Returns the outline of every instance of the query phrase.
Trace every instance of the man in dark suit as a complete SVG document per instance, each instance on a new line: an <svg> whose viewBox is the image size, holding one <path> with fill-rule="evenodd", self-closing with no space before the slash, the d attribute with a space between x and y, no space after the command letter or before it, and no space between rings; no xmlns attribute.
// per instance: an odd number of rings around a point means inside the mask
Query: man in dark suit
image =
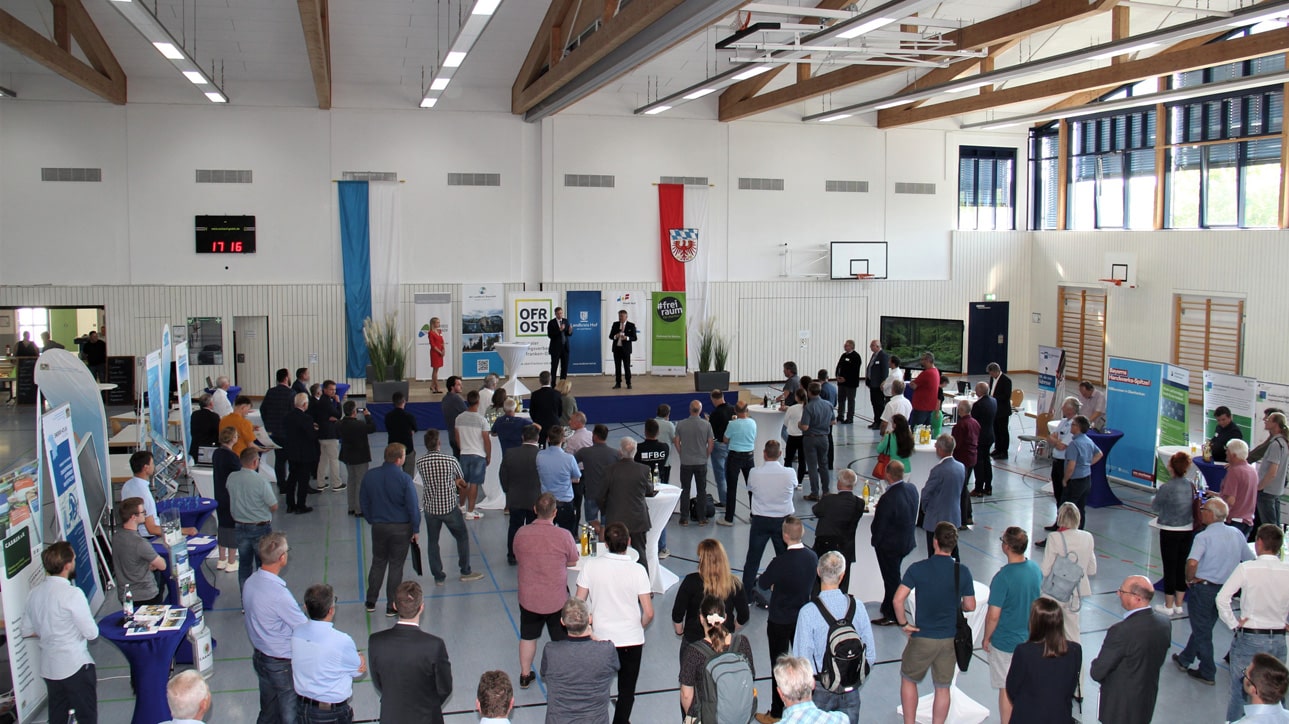
<svg viewBox="0 0 1289 724"><path fill-rule="evenodd" d="M965 482L965 467L952 457L956 444L951 434L943 432L935 442L935 452L939 460L931 469L922 491L923 527L926 533L928 557L934 555L934 534L937 523L950 522L956 528L961 527L961 492ZM959 552L956 546L952 552L953 559L960 560Z"/></svg>
<svg viewBox="0 0 1289 724"><path fill-rule="evenodd" d="M534 423L541 427L542 434L538 443L541 448L546 448L547 433L558 424L563 411L563 403L560 394L551 385L552 374L543 370L539 375L540 388L532 393L530 400L530 416Z"/></svg>
<svg viewBox="0 0 1289 724"><path fill-rule="evenodd" d="M1107 632L1099 654L1091 663L1090 676L1101 685L1099 721L1109 724L1146 724L1152 720L1158 692L1160 672L1170 646L1171 626L1168 617L1157 612L1150 606L1154 593L1153 584L1144 576L1129 576L1117 590L1121 606L1127 612L1123 620L1111 626Z"/></svg>
<svg viewBox="0 0 1289 724"><path fill-rule="evenodd" d="M554 318L548 322L547 333L550 342L549 351L551 359L551 378L567 379L569 355L569 348L567 339L573 332L571 325L565 317L562 307L555 307L554 312Z"/></svg>
<svg viewBox="0 0 1289 724"><path fill-rule="evenodd" d="M855 560L855 538L857 526L866 509L865 502L853 493L857 475L850 469L841 469L837 475L837 492L823 496L819 502L814 504L812 511L817 519L813 550L820 557L831 550L840 552L848 564L841 583L841 591L848 591L852 566Z"/></svg>
<svg viewBox="0 0 1289 724"><path fill-rule="evenodd" d="M870 342L870 349L872 356L866 370L866 384L870 392L870 400L873 410L873 423L869 425L869 429L879 429L881 425L880 418L887 402L886 397L882 390L882 384L889 375L889 355L883 349L879 340L875 339Z"/></svg>
<svg viewBox="0 0 1289 724"><path fill-rule="evenodd" d="M838 424L853 424L856 393L862 377L862 357L855 350L855 344L853 340L846 340L844 344L844 351L837 363L834 374L838 385L839 396L838 405Z"/></svg>
<svg viewBox="0 0 1289 724"><path fill-rule="evenodd" d="M443 639L420 629L420 619L424 609L423 591L416 581L403 581L396 590L394 603L399 619L394 627L371 634L369 641L370 672L374 686L381 698L380 721L384 724L437 724L444 721L442 707L453 691L451 666Z"/></svg>
<svg viewBox="0 0 1289 724"><path fill-rule="evenodd" d="M884 595L880 608L881 618L872 623L885 626L896 625L893 598L900 584L902 559L915 549L916 518L919 502L919 493L914 485L903 480L904 468L901 462L893 459L887 466L886 479L888 486L886 491L877 502L871 527L871 539L884 585Z"/></svg>
<svg viewBox="0 0 1289 724"><path fill-rule="evenodd" d="M198 400L199 407L191 413L190 426L192 444L189 453L195 461L198 457L198 449L202 447L213 447L218 446L220 416L213 409L213 397L208 393L203 393Z"/></svg>
<svg viewBox="0 0 1289 724"><path fill-rule="evenodd" d="M993 427L994 433L994 450L991 456L995 459L1006 460L1009 456L1008 451L1010 442L1009 431L1009 424L1012 407L1011 402L1013 387L1011 379L1001 371L1000 366L996 363L989 363L986 368L990 378L989 384L991 397L995 400L996 410Z"/></svg>
<svg viewBox="0 0 1289 724"><path fill-rule="evenodd" d="M311 475L316 470L320 455L316 424L307 411L310 404L308 393L297 393L293 399L294 407L283 420L283 433L289 470L285 491L288 513L308 513L313 509L305 505Z"/></svg>
<svg viewBox="0 0 1289 724"><path fill-rule="evenodd" d="M302 367L297 369L295 373L296 378L290 389L295 393L302 393L309 394L310 390L310 376L308 367Z"/></svg>
<svg viewBox="0 0 1289 724"><path fill-rule="evenodd" d="M522 445L512 449L504 455L499 470L499 481L507 500L507 506L510 510L507 548L509 565L518 565L513 550L514 537L520 528L536 519L534 507L541 492L541 484L537 469L538 439L541 433L537 425L531 424L522 429Z"/></svg>
<svg viewBox="0 0 1289 724"><path fill-rule="evenodd" d="M604 470L600 488L601 496L599 503L606 526L615 523L622 523L630 533L630 544L639 553L639 562L648 571L645 542L647 533L651 526L646 499L656 494L649 480L649 466L634 461L637 444L633 438L627 437L622 440L619 446L619 459Z"/></svg>
<svg viewBox="0 0 1289 724"><path fill-rule="evenodd" d="M972 497L981 497L992 494L993 469L989 451L994 442L994 426L998 410L997 403L989 394L989 384L984 381L977 383L975 390L978 398L971 408L971 417L977 421L980 427L977 449L976 463L974 467L975 480Z"/></svg>
<svg viewBox="0 0 1289 724"><path fill-rule="evenodd" d="M637 332L634 323L627 321L628 314L626 310L619 310L618 315L618 321L612 324L609 334L612 344L615 369L615 389L621 388L624 370L627 388L631 390L631 365L632 343L637 340Z"/></svg>
<svg viewBox="0 0 1289 724"><path fill-rule="evenodd" d="M273 442L280 447L284 447L283 422L293 407L294 393L290 384L290 376L287 368L279 368L275 375L275 385L266 392L260 406L260 410L264 428ZM275 454L274 469L279 488L284 489L287 476L287 463L285 455L280 451Z"/></svg>

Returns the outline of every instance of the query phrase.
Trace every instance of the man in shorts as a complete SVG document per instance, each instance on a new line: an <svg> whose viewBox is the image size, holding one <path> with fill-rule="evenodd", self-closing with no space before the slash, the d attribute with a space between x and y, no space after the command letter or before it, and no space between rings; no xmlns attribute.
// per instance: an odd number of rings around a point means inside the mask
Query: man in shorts
<svg viewBox="0 0 1289 724"><path fill-rule="evenodd" d="M483 415L479 413L480 397L477 390L472 390L467 394L466 401L467 409L457 416L454 429L456 448L460 450L459 460L466 486L459 497L459 502L466 506L462 516L467 520L477 520L484 516L476 508L479 492L485 480L487 467L490 463L491 449L490 428Z"/></svg>
<svg viewBox="0 0 1289 724"><path fill-rule="evenodd" d="M1028 534L1021 528L1011 525L1000 538L1002 551L1008 560L991 581L983 643L990 669L991 686L999 691L999 713L1002 721L1010 721L1012 705L1006 689L1006 681L1013 654L1018 645L1028 640L1031 603L1040 595L1042 576L1039 566L1025 556L1028 545Z"/></svg>
<svg viewBox="0 0 1289 724"><path fill-rule="evenodd" d="M559 618L567 598L567 567L577 564L579 552L570 532L554 524L557 504L554 494L542 493L535 504L536 521L519 529L515 536L514 553L518 563L518 592L520 604L520 688L527 689L537 677L532 667L543 628L547 630L551 641L562 641L568 638Z"/></svg>
<svg viewBox="0 0 1289 724"><path fill-rule="evenodd" d="M956 563L950 555L958 543L958 528L950 522L939 522L935 529L933 539L933 554L929 559L912 564L905 573L893 602L898 624L910 638L902 655L901 672L901 702L903 706L905 724L913 724L917 711L918 686L930 669L934 686L933 721L938 724L946 720L950 705L950 688L956 665L954 641L958 605L967 613L976 609L972 575L967 567ZM906 599L915 588L918 592L916 625L910 620L899 622L897 617L904 615ZM958 588L954 589L955 565L958 566Z"/></svg>

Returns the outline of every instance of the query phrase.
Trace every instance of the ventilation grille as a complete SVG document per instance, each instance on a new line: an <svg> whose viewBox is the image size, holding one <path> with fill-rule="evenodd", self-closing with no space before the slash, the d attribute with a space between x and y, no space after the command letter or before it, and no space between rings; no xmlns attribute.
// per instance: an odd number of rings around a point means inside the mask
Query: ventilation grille
<svg viewBox="0 0 1289 724"><path fill-rule="evenodd" d="M447 173L447 182L449 186L501 186L501 177L499 173L457 173Z"/></svg>
<svg viewBox="0 0 1289 724"><path fill-rule="evenodd" d="M351 181L398 181L398 176L397 172L359 171L346 171L342 173L342 180Z"/></svg>
<svg viewBox="0 0 1289 724"><path fill-rule="evenodd" d="M936 195L936 185L933 183L923 183L895 182L895 194Z"/></svg>
<svg viewBox="0 0 1289 724"><path fill-rule="evenodd" d="M705 186L709 185L709 177L668 176L664 176L660 177L660 184L676 184Z"/></svg>
<svg viewBox="0 0 1289 724"><path fill-rule="evenodd" d="M826 180L825 192L834 192L867 193L869 190L869 183L865 181Z"/></svg>
<svg viewBox="0 0 1289 724"><path fill-rule="evenodd" d="M248 184L252 183L252 170L196 169L196 183L225 183Z"/></svg>
<svg viewBox="0 0 1289 724"><path fill-rule="evenodd" d="M610 188L615 187L615 177L610 175L565 174L564 186L571 187Z"/></svg>
<svg viewBox="0 0 1289 724"><path fill-rule="evenodd" d="M41 168L41 180L48 182L102 182L102 168Z"/></svg>
<svg viewBox="0 0 1289 724"><path fill-rule="evenodd" d="M784 191L784 180L772 178L739 178L737 187L741 190L753 190Z"/></svg>

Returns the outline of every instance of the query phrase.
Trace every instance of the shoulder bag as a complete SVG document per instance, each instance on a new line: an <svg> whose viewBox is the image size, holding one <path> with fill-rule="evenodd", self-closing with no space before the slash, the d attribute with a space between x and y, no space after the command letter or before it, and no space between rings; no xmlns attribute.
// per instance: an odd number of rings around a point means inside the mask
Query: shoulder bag
<svg viewBox="0 0 1289 724"><path fill-rule="evenodd" d="M974 647L972 631L962 608L960 590L960 563L955 562L954 585L954 590L953 594L957 602L956 607L956 629L954 639L954 647L958 668L963 672L967 671L971 660Z"/></svg>

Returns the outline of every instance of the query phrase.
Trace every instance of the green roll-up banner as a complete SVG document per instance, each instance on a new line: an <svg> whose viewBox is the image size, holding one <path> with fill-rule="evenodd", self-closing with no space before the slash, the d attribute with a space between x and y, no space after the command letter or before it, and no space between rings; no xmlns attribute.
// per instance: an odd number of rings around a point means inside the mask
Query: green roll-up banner
<svg viewBox="0 0 1289 724"><path fill-rule="evenodd" d="M651 347L651 374L672 375L682 376L686 374L686 335L685 292L652 292L652 311L653 317Z"/></svg>

